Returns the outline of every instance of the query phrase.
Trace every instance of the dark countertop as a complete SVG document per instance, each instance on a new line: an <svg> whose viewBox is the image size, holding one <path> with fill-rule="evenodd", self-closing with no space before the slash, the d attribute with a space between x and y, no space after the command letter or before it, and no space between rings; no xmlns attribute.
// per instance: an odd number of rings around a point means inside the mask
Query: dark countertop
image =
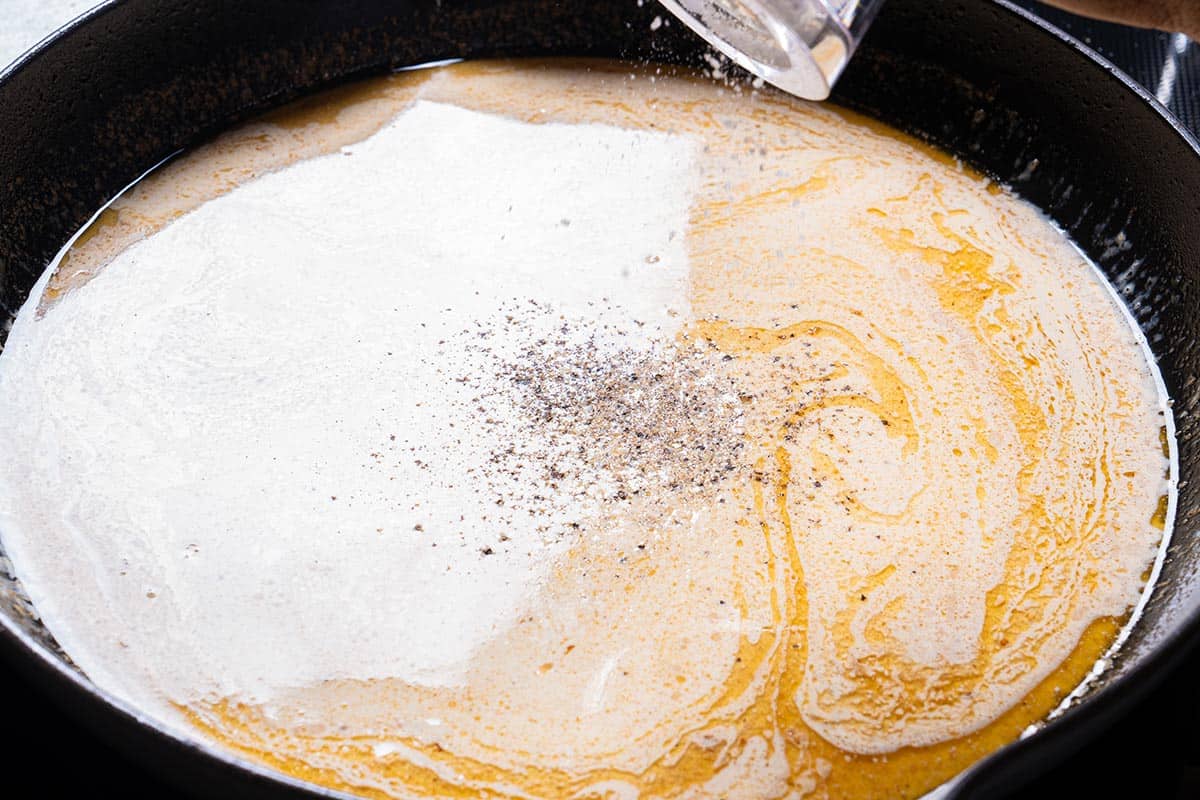
<svg viewBox="0 0 1200 800"><path fill-rule="evenodd" d="M1011 795L1022 798L1060 797L1200 799L1200 679L1200 653L1194 654L1130 715L1066 762ZM40 797L143 797L168 798L181 795L80 728L4 664L0 662L0 695L4 700L5 729L13 734L0 752L7 773L0 783L2 795L25 765L55 763L58 767L40 767L35 775ZM1131 30L1120 26L1091 22L1025 2L1106 56L1154 93L1168 108L1200 135L1200 47L1179 36Z"/></svg>

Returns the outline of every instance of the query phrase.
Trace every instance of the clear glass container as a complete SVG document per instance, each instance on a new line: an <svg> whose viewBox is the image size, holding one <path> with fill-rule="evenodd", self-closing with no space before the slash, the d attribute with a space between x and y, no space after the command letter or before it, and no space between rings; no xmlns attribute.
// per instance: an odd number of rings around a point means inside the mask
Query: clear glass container
<svg viewBox="0 0 1200 800"><path fill-rule="evenodd" d="M833 85L845 67L881 5L883 0L660 0L662 5L710 44L740 66L782 90L807 99L822 100L827 98Z"/></svg>

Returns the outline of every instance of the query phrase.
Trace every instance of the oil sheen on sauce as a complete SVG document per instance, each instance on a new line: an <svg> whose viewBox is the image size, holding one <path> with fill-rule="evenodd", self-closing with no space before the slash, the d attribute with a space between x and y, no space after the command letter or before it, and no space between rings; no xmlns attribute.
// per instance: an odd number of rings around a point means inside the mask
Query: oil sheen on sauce
<svg viewBox="0 0 1200 800"><path fill-rule="evenodd" d="M99 685L190 733L300 779L370 797L917 798L1048 715L1108 650L1144 589L1167 522L1169 474L1165 408L1140 340L1093 269L1036 210L938 152L851 113L766 92L735 91L693 75L605 62L480 62L387 76L308 100L227 134L137 183L78 238L18 321L0 364L0 435L14 454L0 480L0 529L19 575L63 647ZM436 187L449 162L478 171L479 183ZM355 216L397 234L335 237ZM338 183L351 164L397 164L397 175L376 167ZM171 253L201 253L176 270Z"/></svg>

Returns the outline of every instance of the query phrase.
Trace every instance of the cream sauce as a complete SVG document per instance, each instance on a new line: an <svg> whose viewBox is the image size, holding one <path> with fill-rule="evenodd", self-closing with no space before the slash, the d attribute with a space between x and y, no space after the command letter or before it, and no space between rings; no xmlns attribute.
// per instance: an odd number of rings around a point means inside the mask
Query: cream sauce
<svg viewBox="0 0 1200 800"><path fill-rule="evenodd" d="M1037 211L945 157L842 111L618 65L478 64L372 82L236 131L133 188L75 247L19 318L0 361L0 438L13 452L0 471L0 529L20 576L57 639L101 687L289 773L335 787L384 796L918 796L1045 714L1087 673L1139 597L1163 535L1168 484L1163 402L1139 340L1096 272Z"/></svg>

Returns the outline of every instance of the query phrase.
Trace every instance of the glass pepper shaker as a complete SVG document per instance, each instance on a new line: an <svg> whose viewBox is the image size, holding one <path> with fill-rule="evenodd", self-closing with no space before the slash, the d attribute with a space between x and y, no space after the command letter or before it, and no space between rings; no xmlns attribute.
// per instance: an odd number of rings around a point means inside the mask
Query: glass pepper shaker
<svg viewBox="0 0 1200 800"><path fill-rule="evenodd" d="M659 0L662 5L715 48L740 66L778 88L805 99L824 100L845 67L881 5L883 0Z"/></svg>

